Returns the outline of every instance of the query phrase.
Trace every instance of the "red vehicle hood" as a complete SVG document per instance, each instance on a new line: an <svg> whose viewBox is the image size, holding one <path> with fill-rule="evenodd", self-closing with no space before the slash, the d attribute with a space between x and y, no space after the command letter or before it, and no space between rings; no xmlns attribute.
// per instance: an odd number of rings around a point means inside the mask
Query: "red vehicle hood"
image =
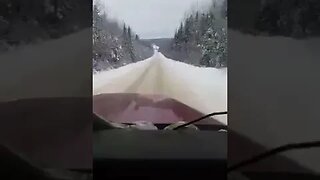
<svg viewBox="0 0 320 180"><path fill-rule="evenodd" d="M150 122L154 124L170 124L175 123L179 121L185 121L187 122L198 118L205 115L204 114L193 108L174 99L166 97L162 95L153 95L129 93L113 93L111 94L105 94L95 95L93 98L93 110L97 115L106 120L119 123L132 123L138 121L145 121ZM198 123L201 124L222 124L212 118L208 118Z"/></svg>

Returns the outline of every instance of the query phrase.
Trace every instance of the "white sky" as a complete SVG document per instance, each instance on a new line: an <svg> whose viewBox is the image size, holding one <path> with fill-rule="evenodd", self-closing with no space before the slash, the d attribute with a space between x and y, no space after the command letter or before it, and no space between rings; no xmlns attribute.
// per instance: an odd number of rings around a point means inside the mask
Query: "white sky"
<svg viewBox="0 0 320 180"><path fill-rule="evenodd" d="M112 18L116 18L120 22L124 22L131 26L135 33L136 33L142 38L148 39L151 38L164 38L173 37L174 31L178 27L186 12L192 8L192 6L197 7L197 1L198 1L199 7L200 8L206 4L212 0L209 0L103 0L105 4L108 13Z"/></svg>

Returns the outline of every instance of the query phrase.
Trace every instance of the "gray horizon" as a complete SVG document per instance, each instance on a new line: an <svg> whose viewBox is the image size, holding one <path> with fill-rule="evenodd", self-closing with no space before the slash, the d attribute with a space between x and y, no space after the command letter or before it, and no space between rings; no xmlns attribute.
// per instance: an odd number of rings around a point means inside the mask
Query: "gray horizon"
<svg viewBox="0 0 320 180"><path fill-rule="evenodd" d="M172 38L176 29L177 29L187 13L193 10L198 9L200 10L205 8L207 4L213 0L145 0L103 0L102 2L107 12L109 17L116 20L122 24L125 23L130 26L135 33L139 35L141 39L151 39L168 38Z"/></svg>

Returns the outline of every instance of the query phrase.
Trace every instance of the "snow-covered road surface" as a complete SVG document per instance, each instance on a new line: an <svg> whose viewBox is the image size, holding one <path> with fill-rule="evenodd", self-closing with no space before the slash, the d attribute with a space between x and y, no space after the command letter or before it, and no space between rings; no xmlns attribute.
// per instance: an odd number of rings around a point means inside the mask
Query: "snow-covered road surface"
<svg viewBox="0 0 320 180"><path fill-rule="evenodd" d="M7 52L0 55L0 80L1 84L0 93L0 101L5 101L17 99L23 99L47 97L86 97L90 95L91 83L90 68L92 65L92 34L91 29L86 29L61 38L44 42L34 45L29 45L23 46L16 50Z"/></svg>
<svg viewBox="0 0 320 180"><path fill-rule="evenodd" d="M159 52L146 60L124 66L120 68L99 73L93 76L93 93L94 95L106 93L129 93L152 94L160 94L177 100L205 114L206 114L218 111L227 111L227 68L221 69L197 67L187 64L169 59ZM227 116L216 117L222 124L227 124Z"/></svg>

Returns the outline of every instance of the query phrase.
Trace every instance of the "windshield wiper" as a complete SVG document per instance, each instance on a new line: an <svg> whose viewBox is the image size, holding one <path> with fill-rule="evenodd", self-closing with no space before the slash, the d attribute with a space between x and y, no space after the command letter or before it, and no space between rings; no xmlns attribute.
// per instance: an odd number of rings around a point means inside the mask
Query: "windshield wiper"
<svg viewBox="0 0 320 180"><path fill-rule="evenodd" d="M175 130L176 130L187 126L195 123L205 119L212 116L221 115L227 114L226 110L225 112L216 112L208 114L199 118L188 122L184 124L178 126L172 129Z"/></svg>

